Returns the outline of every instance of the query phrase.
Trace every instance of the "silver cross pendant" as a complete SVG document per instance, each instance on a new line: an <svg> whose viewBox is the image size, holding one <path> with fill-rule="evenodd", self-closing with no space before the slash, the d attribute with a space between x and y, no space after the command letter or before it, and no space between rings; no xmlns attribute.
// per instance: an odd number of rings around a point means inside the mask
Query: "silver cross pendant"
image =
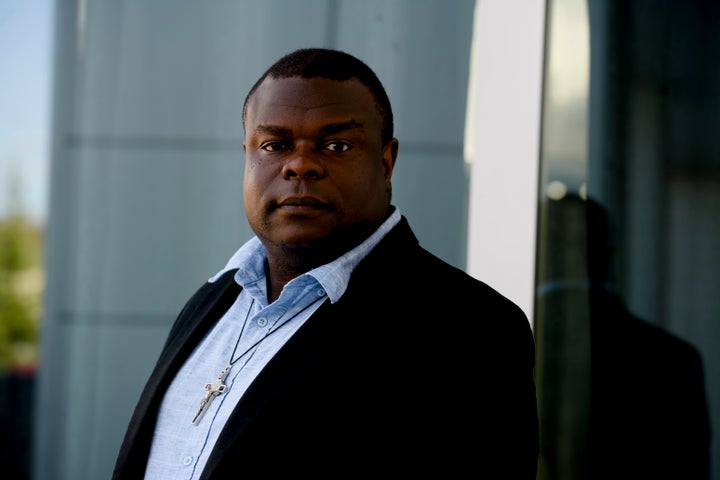
<svg viewBox="0 0 720 480"><path fill-rule="evenodd" d="M192 421L193 425L198 425L202 417L213 399L220 394L224 393L229 389L223 382L233 365L228 365L223 369L221 370L217 378L214 382L206 384L205 387L206 393L202 399L201 399L199 408L195 416Z"/></svg>

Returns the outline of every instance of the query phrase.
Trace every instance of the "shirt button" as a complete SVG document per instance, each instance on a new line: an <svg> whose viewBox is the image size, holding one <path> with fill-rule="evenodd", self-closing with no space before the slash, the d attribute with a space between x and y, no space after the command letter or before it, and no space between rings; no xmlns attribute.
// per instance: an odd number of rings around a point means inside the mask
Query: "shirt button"
<svg viewBox="0 0 720 480"><path fill-rule="evenodd" d="M268 321L267 318L263 317L258 317L260 318L257 318L256 322L259 327L263 327L267 325Z"/></svg>
<svg viewBox="0 0 720 480"><path fill-rule="evenodd" d="M192 463L193 459L193 457L191 456L185 456L183 459L183 465L188 466Z"/></svg>
<svg viewBox="0 0 720 480"><path fill-rule="evenodd" d="M318 297L320 297L325 296L326 292L322 289L318 289L317 292Z"/></svg>

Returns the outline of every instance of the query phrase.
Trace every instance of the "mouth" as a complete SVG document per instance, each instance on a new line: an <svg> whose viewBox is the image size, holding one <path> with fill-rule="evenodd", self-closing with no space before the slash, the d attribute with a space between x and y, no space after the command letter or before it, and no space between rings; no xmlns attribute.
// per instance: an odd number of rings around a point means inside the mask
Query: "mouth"
<svg viewBox="0 0 720 480"><path fill-rule="evenodd" d="M282 199L275 204L275 209L281 209L291 211L330 210L332 205L315 197L309 196L293 196L291 197L287 197Z"/></svg>

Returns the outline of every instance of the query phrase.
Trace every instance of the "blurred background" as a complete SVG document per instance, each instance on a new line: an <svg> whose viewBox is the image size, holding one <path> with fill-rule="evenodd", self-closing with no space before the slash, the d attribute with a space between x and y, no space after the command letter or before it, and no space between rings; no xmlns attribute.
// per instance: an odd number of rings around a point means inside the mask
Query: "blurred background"
<svg viewBox="0 0 720 480"><path fill-rule="evenodd" d="M295 48L321 46L346 50L367 62L384 83L394 107L400 152L394 178L394 200L413 225L423 246L500 290L526 311L536 338L541 444L539 480L645 478L720 479L720 83L720 3L709 0L306 0L136 1L58 0L0 1L0 361L0 478L73 480L109 478L127 421L169 328L186 299L251 235L242 207L242 102L253 82L276 59Z"/></svg>

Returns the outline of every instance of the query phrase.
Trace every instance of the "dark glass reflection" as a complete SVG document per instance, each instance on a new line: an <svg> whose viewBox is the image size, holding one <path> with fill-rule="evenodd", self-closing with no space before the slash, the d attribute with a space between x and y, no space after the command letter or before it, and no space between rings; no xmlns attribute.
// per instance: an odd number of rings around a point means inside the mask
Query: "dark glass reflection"
<svg viewBox="0 0 720 480"><path fill-rule="evenodd" d="M716 60L720 52L720 2L705 0L551 0L548 4L548 39L541 149L536 313L535 326L538 357L537 377L541 423L540 479L720 479L720 273L720 110L720 72ZM585 90L567 88L586 78Z"/></svg>
<svg viewBox="0 0 720 480"><path fill-rule="evenodd" d="M552 420L545 411L545 427L564 425L565 430L557 428L543 432L545 447L570 456L553 458L565 461L564 465L554 465L553 471L564 474L546 478L631 479L707 479L709 474L710 425L708 416L703 363L698 350L686 341L634 315L623 302L611 275L612 256L615 249L605 209L591 199L585 200L575 195L569 195L559 200L547 200L543 206L548 262L537 294L545 320L541 334L547 348L565 346L559 350L565 355L546 354L543 363L544 389L552 388L555 403L549 410L561 413ZM573 446L563 444L572 440Z"/></svg>

